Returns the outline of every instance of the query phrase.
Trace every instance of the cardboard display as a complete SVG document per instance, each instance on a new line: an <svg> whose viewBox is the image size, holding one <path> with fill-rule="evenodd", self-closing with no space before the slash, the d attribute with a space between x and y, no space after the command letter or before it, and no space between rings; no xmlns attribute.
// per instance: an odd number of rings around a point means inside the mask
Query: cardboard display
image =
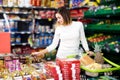
<svg viewBox="0 0 120 80"><path fill-rule="evenodd" d="M7 54L11 53L11 47L10 34L9 32L0 32L0 54Z"/></svg>

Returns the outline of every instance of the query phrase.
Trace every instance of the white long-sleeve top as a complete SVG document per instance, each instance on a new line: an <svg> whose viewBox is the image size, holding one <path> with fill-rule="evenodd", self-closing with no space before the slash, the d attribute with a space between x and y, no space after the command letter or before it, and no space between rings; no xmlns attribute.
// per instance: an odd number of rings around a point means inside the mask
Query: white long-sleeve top
<svg viewBox="0 0 120 80"><path fill-rule="evenodd" d="M55 49L58 45L59 41L60 41L60 42L57 53L56 57L61 58L65 58L70 55L75 54L81 53L80 52L79 47L80 41L82 45L87 52L89 50L85 35L83 24L80 22L78 22L72 21L72 24L67 26L60 26L55 29L55 32L52 44L50 45L46 48L48 51L49 52Z"/></svg>

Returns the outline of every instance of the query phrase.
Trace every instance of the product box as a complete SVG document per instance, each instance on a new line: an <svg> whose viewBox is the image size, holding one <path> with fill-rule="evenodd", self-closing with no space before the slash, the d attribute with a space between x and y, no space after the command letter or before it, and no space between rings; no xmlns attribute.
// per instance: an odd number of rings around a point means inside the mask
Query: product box
<svg viewBox="0 0 120 80"><path fill-rule="evenodd" d="M86 66L91 64L95 63L95 60L94 60L90 57L87 55L85 55L80 58L81 64L82 65Z"/></svg>

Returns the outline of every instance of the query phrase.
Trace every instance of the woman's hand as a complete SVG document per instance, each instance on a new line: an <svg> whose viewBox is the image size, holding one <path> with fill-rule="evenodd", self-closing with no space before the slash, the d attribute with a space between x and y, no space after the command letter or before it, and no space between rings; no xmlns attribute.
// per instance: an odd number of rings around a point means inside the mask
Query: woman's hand
<svg viewBox="0 0 120 80"><path fill-rule="evenodd" d="M92 51L86 51L87 55L92 56L94 56L94 52Z"/></svg>
<svg viewBox="0 0 120 80"><path fill-rule="evenodd" d="M33 58L33 62L40 62L43 57L44 59L44 54L41 52L34 52L31 54Z"/></svg>
<svg viewBox="0 0 120 80"><path fill-rule="evenodd" d="M43 49L45 50L41 50L38 52L34 52L31 54L33 57L35 62L36 60L37 62L41 60L43 57L44 59L45 54L48 53L47 49Z"/></svg>
<svg viewBox="0 0 120 80"><path fill-rule="evenodd" d="M41 56L44 56L44 53L40 52L33 52L32 55L35 56L39 56L37 57Z"/></svg>

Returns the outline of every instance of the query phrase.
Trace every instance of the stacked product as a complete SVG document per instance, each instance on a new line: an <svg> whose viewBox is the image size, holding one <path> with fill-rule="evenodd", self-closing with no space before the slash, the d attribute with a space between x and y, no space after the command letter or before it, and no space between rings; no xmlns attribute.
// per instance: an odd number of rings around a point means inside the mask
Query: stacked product
<svg viewBox="0 0 120 80"><path fill-rule="evenodd" d="M56 60L56 64L59 65L63 76L63 80L80 80L80 60L74 59L75 58L71 58L69 59L58 59Z"/></svg>
<svg viewBox="0 0 120 80"><path fill-rule="evenodd" d="M54 80L63 80L62 74L59 66L55 64L57 63L54 62L48 62L45 64L46 74L46 75L50 76L54 78Z"/></svg>

